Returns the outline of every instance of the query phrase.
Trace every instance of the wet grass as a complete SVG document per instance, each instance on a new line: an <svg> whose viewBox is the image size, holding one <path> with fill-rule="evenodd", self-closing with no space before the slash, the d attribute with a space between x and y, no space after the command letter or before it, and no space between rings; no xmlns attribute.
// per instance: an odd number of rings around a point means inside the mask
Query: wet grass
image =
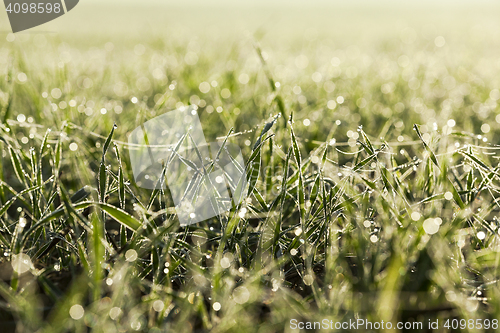
<svg viewBox="0 0 500 333"><path fill-rule="evenodd" d="M0 149L2 154L0 173L0 326L3 331L46 332L172 331L260 332L289 331L289 319L346 321L356 318L385 322L499 318L499 180L498 147L491 143L498 139L499 64L494 56L471 60L470 51L439 37L381 41L368 51L354 46L338 48L319 39L307 48L284 51L257 42L236 44L230 50L214 46L204 53L205 45L168 43L157 40L118 49L109 43L89 49L79 49L40 34L4 45L0 57ZM127 133L156 115L190 105L197 106L207 139L223 138L234 127L229 139L243 147L249 183L249 199L225 215L187 227L180 227L168 192L142 189L135 184L128 153Z"/></svg>

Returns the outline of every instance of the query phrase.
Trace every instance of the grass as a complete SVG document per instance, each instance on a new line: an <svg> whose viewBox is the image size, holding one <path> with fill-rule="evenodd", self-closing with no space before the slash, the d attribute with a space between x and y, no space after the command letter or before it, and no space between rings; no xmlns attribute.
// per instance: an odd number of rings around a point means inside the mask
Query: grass
<svg viewBox="0 0 500 333"><path fill-rule="evenodd" d="M309 49L294 46L286 52L259 38L227 48L183 43L151 39L141 44L113 48L110 43L83 50L58 41L56 37L34 35L10 44L2 51L0 91L0 149L2 153L0 173L0 325L2 331L51 332L179 331L252 332L290 331L290 319L343 321L358 318L384 322L500 318L498 193L499 185L498 140L499 64L486 54L481 62L447 35L446 40L418 37L409 44L395 39L380 40L369 51L355 47L336 48L321 39L310 42ZM223 139L234 128L228 139L243 147L250 186L248 200L226 215L186 227L179 227L168 192L139 189L134 182L126 144L127 134L149 118L186 105L197 105L207 140Z"/></svg>

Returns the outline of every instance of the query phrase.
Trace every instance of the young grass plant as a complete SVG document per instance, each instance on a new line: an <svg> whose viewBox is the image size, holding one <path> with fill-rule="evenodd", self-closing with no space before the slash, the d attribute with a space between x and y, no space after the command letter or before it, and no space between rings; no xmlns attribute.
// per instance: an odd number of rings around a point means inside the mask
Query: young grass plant
<svg viewBox="0 0 500 333"><path fill-rule="evenodd" d="M264 55L259 45L256 56L235 54L229 67L217 57L200 60L198 70L181 61L175 66L165 65L169 79L155 79L148 68L167 53L171 56L184 54L185 49L151 44L151 55L131 64L126 55L116 65L102 57L103 67L93 67L85 58L66 64L57 76L48 65L27 66L33 62L20 55L4 71L9 79L0 81L0 153L0 330L21 332L150 331L270 332L288 330L290 319L346 321L357 318L384 322L499 318L499 183L498 147L485 141L498 138L500 127L483 116L493 114L494 83L465 80L463 70L450 68L447 73L427 72L424 65L443 60L438 53L424 52L415 60L414 79L439 75L439 82L422 80L418 89L409 88L405 70L395 65L392 85L384 81L385 69L348 58L340 71L332 67L311 69L325 54L310 55L311 67L289 78ZM247 198L226 214L192 225L180 227L169 191L162 185L153 190L141 189L134 181L125 135L142 121L189 104L197 106L207 137L237 140L246 155ZM433 88L452 76L457 87L435 96ZM394 50L379 51L380 61L392 59ZM24 84L14 79L21 70L31 79ZM256 58L261 67L253 70L245 62ZM145 78L150 82L147 90L136 88ZM351 67L358 64L360 73L353 77ZM208 91L200 89L200 82L208 84Z"/></svg>

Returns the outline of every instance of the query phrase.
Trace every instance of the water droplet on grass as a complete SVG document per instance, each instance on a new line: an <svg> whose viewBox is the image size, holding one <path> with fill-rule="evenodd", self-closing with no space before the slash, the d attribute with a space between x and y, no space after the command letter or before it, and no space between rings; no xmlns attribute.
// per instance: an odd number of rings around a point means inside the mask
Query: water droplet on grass
<svg viewBox="0 0 500 333"><path fill-rule="evenodd" d="M221 304L219 302L215 302L213 305L213 309L216 311L219 311L221 308Z"/></svg>
<svg viewBox="0 0 500 333"><path fill-rule="evenodd" d="M72 319L77 320L81 320L79 319L83 318L85 312L83 307L77 303L70 308L69 313Z"/></svg>

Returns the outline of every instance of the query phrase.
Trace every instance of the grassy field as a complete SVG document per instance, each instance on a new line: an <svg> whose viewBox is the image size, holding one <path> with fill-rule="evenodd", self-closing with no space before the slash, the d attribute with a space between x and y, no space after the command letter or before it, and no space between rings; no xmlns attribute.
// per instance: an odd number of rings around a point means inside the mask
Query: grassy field
<svg viewBox="0 0 500 333"><path fill-rule="evenodd" d="M153 1L140 8L128 1L122 7L82 2L74 11L58 20L25 34L0 34L0 332L205 332L294 332L289 320L342 322L361 318L373 322L424 322L439 320L440 328L433 332L495 332L500 318L500 220L500 168L497 141L500 137L500 43L499 6L486 2L479 5L375 5L363 2L358 6L318 2L305 8L298 3L270 5L163 5ZM227 139L243 148L250 186L248 200L227 214L189 227L179 227L168 191L150 191L134 184L126 135L150 118L189 105L197 107L207 140ZM467 320L464 329L445 329L447 319ZM471 328L468 324L482 319L483 328ZM3 15L0 29L9 30Z"/></svg>

